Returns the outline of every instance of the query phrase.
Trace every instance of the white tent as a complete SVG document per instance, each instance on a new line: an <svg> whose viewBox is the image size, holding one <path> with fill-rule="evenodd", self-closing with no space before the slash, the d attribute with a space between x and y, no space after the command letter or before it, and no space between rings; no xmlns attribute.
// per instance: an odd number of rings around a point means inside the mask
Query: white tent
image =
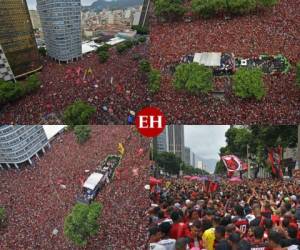
<svg viewBox="0 0 300 250"><path fill-rule="evenodd" d="M83 186L85 188L89 189L94 190L95 188L101 180L103 176L102 174L98 173L92 173L85 182Z"/></svg>
<svg viewBox="0 0 300 250"><path fill-rule="evenodd" d="M214 52L206 52L202 53L195 53L193 62L200 63L198 64L204 65L210 67L214 67L221 66L221 57L222 53Z"/></svg>
<svg viewBox="0 0 300 250"><path fill-rule="evenodd" d="M55 135L61 132L66 126L67 125L43 125L43 128L45 132L48 139L49 140L51 140L54 136L55 138Z"/></svg>
<svg viewBox="0 0 300 250"><path fill-rule="evenodd" d="M113 46L120 43L125 41L125 39L117 37L113 37L115 38L109 39L111 40L105 43L107 44Z"/></svg>

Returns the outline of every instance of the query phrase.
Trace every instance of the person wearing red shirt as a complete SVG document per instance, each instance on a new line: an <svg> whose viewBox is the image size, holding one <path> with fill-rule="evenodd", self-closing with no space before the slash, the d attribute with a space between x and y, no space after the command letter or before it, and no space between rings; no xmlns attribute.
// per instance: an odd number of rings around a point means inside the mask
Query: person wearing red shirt
<svg viewBox="0 0 300 250"><path fill-rule="evenodd" d="M187 225L183 222L182 221L179 212L175 211L174 210L171 214L171 218L173 222L173 224L170 231L170 238L175 239L177 240L178 238L191 237L191 234Z"/></svg>
<svg viewBox="0 0 300 250"><path fill-rule="evenodd" d="M254 237L250 243L251 243L251 250L266 250L266 244L265 244L263 239L264 233L264 229L262 227L258 226L256 227L254 227L253 231Z"/></svg>

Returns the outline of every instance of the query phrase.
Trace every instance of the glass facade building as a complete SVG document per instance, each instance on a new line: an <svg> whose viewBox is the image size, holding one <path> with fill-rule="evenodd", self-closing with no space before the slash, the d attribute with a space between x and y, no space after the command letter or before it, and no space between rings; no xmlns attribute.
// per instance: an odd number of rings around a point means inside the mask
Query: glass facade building
<svg viewBox="0 0 300 250"><path fill-rule="evenodd" d="M31 22L27 5L26 0L0 0L0 43L12 70L16 78L21 77L29 73L41 69L41 62L39 56Z"/></svg>

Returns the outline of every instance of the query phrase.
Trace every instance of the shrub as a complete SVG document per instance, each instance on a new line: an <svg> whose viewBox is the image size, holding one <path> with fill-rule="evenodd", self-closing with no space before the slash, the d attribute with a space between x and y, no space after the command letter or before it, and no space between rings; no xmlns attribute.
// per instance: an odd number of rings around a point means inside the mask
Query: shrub
<svg viewBox="0 0 300 250"><path fill-rule="evenodd" d="M6 104L6 103L15 101L24 95L24 90L21 84L20 83L16 83L3 81L0 80L0 103L2 104Z"/></svg>
<svg viewBox="0 0 300 250"><path fill-rule="evenodd" d="M89 126L87 125L78 125L74 127L74 132L77 138L78 143L82 144L87 141L90 137L91 130Z"/></svg>
<svg viewBox="0 0 300 250"><path fill-rule="evenodd" d="M225 4L224 0L192 0L192 12L202 17L207 18L208 18L214 15L225 8Z"/></svg>
<svg viewBox="0 0 300 250"><path fill-rule="evenodd" d="M112 47L110 45L106 44L105 44L100 47L98 47L97 52L98 53L102 51L107 51Z"/></svg>
<svg viewBox="0 0 300 250"><path fill-rule="evenodd" d="M144 59L142 60L141 61L139 65L139 68L142 72L147 73L149 73L151 70L151 66L150 62Z"/></svg>
<svg viewBox="0 0 300 250"><path fill-rule="evenodd" d="M148 76L149 78L149 89L152 94L154 94L158 92L160 88L161 75L159 70L155 69L151 69Z"/></svg>
<svg viewBox="0 0 300 250"><path fill-rule="evenodd" d="M212 83L213 79L213 75L212 70L204 66L197 63L193 63L189 64L182 64L176 67L176 69L173 81L174 86L178 89L185 89L193 93L207 93L212 90L213 86Z"/></svg>
<svg viewBox="0 0 300 250"><path fill-rule="evenodd" d="M78 203L75 205L72 211L66 218L64 224L64 233L67 238L72 241L76 246L82 246L86 245L89 237L96 235L99 229L99 225L97 221L102 211L102 204L94 202L89 205Z"/></svg>
<svg viewBox="0 0 300 250"><path fill-rule="evenodd" d="M161 16L167 19L172 19L180 17L184 15L186 11L182 4L182 0L155 0L154 2L155 14L159 17Z"/></svg>
<svg viewBox="0 0 300 250"><path fill-rule="evenodd" d="M5 210L3 207L0 207L0 228L2 228L6 226L6 222L7 218Z"/></svg>
<svg viewBox="0 0 300 250"><path fill-rule="evenodd" d="M141 43L142 43L146 42L147 38L144 36L142 36L138 38L138 42Z"/></svg>
<svg viewBox="0 0 300 250"><path fill-rule="evenodd" d="M227 0L227 8L230 13L235 14L244 14L248 13L252 11L256 8L256 0Z"/></svg>
<svg viewBox="0 0 300 250"><path fill-rule="evenodd" d="M24 82L20 82L12 83L14 82L1 81L0 79L0 104L6 104L6 103L15 101L27 94L29 94L35 91L40 87L41 83L39 79L37 74L31 74Z"/></svg>
<svg viewBox="0 0 300 250"><path fill-rule="evenodd" d="M99 51L98 54L100 63L104 63L109 59L109 55L108 51L102 50L104 51Z"/></svg>
<svg viewBox="0 0 300 250"><path fill-rule="evenodd" d="M297 62L296 69L296 82L299 87L300 87L300 61L298 64Z"/></svg>
<svg viewBox="0 0 300 250"><path fill-rule="evenodd" d="M127 48L128 49L132 48L134 45L134 41L130 40L126 40L125 42L124 40L124 43Z"/></svg>
<svg viewBox="0 0 300 250"><path fill-rule="evenodd" d="M125 43L121 43L117 45L116 48L118 52L118 53L122 53L126 51L128 49Z"/></svg>
<svg viewBox="0 0 300 250"><path fill-rule="evenodd" d="M271 7L275 6L278 2L278 0L257 0L257 5L260 7Z"/></svg>
<svg viewBox="0 0 300 250"><path fill-rule="evenodd" d="M66 124L73 128L74 126L79 125L84 125L88 124L89 121L92 116L96 111L96 109L88 104L84 102L79 100L68 106L64 112L63 119L65 123Z"/></svg>
<svg viewBox="0 0 300 250"><path fill-rule="evenodd" d="M146 27L144 27L140 25L136 25L132 26L132 29L137 31L137 34L143 35L147 35L149 32L148 28Z"/></svg>
<svg viewBox="0 0 300 250"><path fill-rule="evenodd" d="M240 68L233 77L233 89L236 96L243 98L254 98L258 100L261 100L265 95L265 90L263 82L263 74L261 70L260 69L256 69Z"/></svg>
<svg viewBox="0 0 300 250"><path fill-rule="evenodd" d="M47 51L45 47L40 47L38 50L40 55L45 56L47 55Z"/></svg>

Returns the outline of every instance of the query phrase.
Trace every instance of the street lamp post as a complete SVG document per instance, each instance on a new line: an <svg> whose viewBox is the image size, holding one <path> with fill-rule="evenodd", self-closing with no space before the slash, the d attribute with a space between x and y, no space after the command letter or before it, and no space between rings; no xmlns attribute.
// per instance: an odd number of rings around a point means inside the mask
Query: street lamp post
<svg viewBox="0 0 300 250"><path fill-rule="evenodd" d="M250 179L251 175L250 177L251 173L250 165L249 162L250 164L249 159L249 146L247 143L247 157L248 171L248 179Z"/></svg>

